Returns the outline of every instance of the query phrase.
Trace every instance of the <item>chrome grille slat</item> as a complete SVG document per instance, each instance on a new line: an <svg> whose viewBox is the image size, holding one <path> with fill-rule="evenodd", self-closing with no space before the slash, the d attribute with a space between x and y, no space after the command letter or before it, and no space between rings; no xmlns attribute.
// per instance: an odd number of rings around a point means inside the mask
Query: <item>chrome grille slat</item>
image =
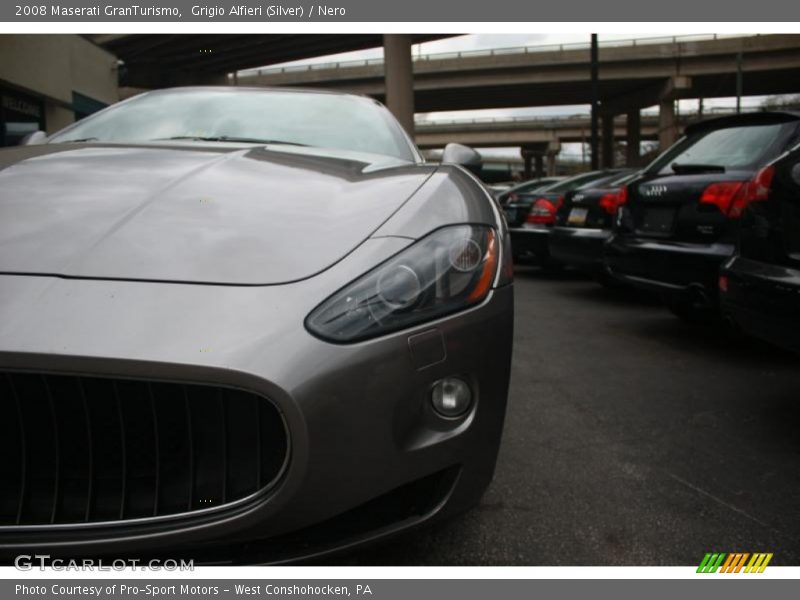
<svg viewBox="0 0 800 600"><path fill-rule="evenodd" d="M228 490L228 457L227 453L228 447L228 436L227 425L226 404L224 401L222 389L217 389L217 397L220 413L221 445L223 454L222 461L223 470L222 475L222 500L223 504L227 502Z"/></svg>
<svg viewBox="0 0 800 600"><path fill-rule="evenodd" d="M58 420L56 417L55 406L51 389L47 377L43 376L41 378L43 384L51 418L53 431L54 459L54 475L53 473L54 487L50 524L55 523L58 506L60 487L61 464L60 447Z"/></svg>
<svg viewBox="0 0 800 600"><path fill-rule="evenodd" d="M82 378L78 377L76 383L79 393L83 409L86 428L86 432L88 453L87 459L88 465L86 481L87 489L84 522L90 522L91 508L93 500L94 464L94 452L91 421L86 393L84 387Z"/></svg>
<svg viewBox="0 0 800 600"><path fill-rule="evenodd" d="M155 475L153 510L153 516L157 516L159 503L161 476L160 449L160 441L155 397L152 388L152 384L148 382L147 385L148 396L150 400L151 409L153 421L155 464L156 464Z"/></svg>
<svg viewBox="0 0 800 600"><path fill-rule="evenodd" d="M121 486L119 512L119 518L121 521L124 517L126 492L127 488L127 451L125 435L125 426L121 400L117 382L113 380L112 385L114 393L114 398L119 419L120 442L121 456L121 462L120 464L121 474L120 480Z"/></svg>
<svg viewBox="0 0 800 600"><path fill-rule="evenodd" d="M27 454L25 428L20 399L12 379L9 375L6 375L7 384L15 406L15 411L17 415L17 421L19 430L20 448L20 479L15 522L18 526L21 522L27 483Z"/></svg>
<svg viewBox="0 0 800 600"><path fill-rule="evenodd" d="M190 404L187 391L186 386L182 386L183 397L184 397L186 420L186 429L188 433L189 461L189 479L187 495L187 511L191 511L193 506L193 493L195 482L194 447L194 439Z"/></svg>
<svg viewBox="0 0 800 600"><path fill-rule="evenodd" d="M256 402L255 405L255 421L257 445L261 448L261 428L260 426L261 420L260 403ZM261 488L261 454L260 451L257 455L256 470L256 478L257 486Z"/></svg>
<svg viewBox="0 0 800 600"><path fill-rule="evenodd" d="M271 402L254 394L220 386L0 371L0 454L9 458L1 470L5 485L0 486L0 529L31 526L112 524L166 517L222 507L247 498L273 484L285 467L288 454L288 436L282 416Z"/></svg>

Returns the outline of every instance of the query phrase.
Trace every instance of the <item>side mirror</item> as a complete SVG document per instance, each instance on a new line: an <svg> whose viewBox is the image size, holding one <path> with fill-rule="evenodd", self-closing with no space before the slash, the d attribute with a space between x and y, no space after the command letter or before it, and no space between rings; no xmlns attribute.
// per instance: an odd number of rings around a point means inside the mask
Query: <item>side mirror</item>
<svg viewBox="0 0 800 600"><path fill-rule="evenodd" d="M480 174L482 167L482 157L477 151L470 147L456 143L448 143L445 148L440 162L447 163L457 164L462 166L471 172L476 175Z"/></svg>
<svg viewBox="0 0 800 600"><path fill-rule="evenodd" d="M43 144L47 138L46 132L38 130L28 134L21 139L19 145L23 146L30 145L36 145Z"/></svg>

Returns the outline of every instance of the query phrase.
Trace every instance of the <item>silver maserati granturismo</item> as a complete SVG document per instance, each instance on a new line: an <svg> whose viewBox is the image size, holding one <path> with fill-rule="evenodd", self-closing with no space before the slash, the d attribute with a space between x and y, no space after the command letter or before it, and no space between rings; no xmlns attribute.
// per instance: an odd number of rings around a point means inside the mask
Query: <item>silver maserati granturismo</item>
<svg viewBox="0 0 800 600"><path fill-rule="evenodd" d="M173 88L142 94L101 111L49 137L34 134L23 146L0 150L0 555L6 562L22 550L69 556L175 555L239 562L279 562L314 558L454 514L476 503L492 477L504 420L512 348L513 294L508 232L493 200L471 171L477 154L464 146L448 145L441 164L427 163L385 107L366 97L308 90L227 88Z"/></svg>

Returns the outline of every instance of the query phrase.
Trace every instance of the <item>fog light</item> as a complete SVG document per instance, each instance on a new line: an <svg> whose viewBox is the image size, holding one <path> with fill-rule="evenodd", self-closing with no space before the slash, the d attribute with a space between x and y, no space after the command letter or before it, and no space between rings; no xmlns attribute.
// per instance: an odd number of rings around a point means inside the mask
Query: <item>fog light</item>
<svg viewBox="0 0 800 600"><path fill-rule="evenodd" d="M461 416L468 410L471 404L471 391L467 383L457 378L451 377L440 380L434 385L431 395L431 401L435 410L443 416L450 418Z"/></svg>

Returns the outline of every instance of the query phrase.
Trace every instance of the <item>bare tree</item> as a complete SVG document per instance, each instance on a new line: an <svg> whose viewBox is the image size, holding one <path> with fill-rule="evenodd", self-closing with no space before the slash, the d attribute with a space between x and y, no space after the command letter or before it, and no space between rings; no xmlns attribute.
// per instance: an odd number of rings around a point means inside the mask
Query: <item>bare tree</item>
<svg viewBox="0 0 800 600"><path fill-rule="evenodd" d="M794 107L800 107L800 94L785 94L781 95L768 96L761 104L761 108L767 110L771 110Z"/></svg>

